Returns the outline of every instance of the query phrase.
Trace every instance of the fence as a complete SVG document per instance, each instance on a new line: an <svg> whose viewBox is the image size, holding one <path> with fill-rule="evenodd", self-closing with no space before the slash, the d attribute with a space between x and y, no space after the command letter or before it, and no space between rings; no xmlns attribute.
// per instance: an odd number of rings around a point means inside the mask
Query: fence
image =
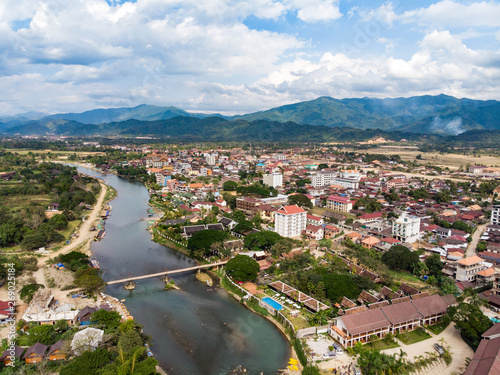
<svg viewBox="0 0 500 375"><path fill-rule="evenodd" d="M296 337L298 338L302 338L306 336L318 334L323 333L327 333L329 327L330 326L326 325L325 326L321 326L305 328L297 331L296 333Z"/></svg>
<svg viewBox="0 0 500 375"><path fill-rule="evenodd" d="M234 286L244 293L244 296L251 300L254 299L258 302L259 306L264 308L271 314L276 317L279 322L282 323L285 328L290 328L293 333L295 337L296 331L292 323L279 311L275 309L257 297L251 294L246 290L235 283L226 275L223 276Z"/></svg>
<svg viewBox="0 0 500 375"><path fill-rule="evenodd" d="M159 231L157 231L158 234L163 237L175 243L184 247L188 247L186 245L170 237L165 235Z"/></svg>

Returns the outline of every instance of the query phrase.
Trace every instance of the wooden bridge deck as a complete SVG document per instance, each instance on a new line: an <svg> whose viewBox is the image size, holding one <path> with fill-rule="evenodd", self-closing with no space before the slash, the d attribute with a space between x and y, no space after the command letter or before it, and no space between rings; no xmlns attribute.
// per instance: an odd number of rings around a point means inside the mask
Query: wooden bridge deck
<svg viewBox="0 0 500 375"><path fill-rule="evenodd" d="M168 271L165 271L157 273L139 276L130 277L122 279L110 281L107 282L107 285L110 285L122 283L130 281L140 280L150 278L157 277L179 273L206 268L215 267L224 265L228 262L226 261L216 263L203 265Z"/></svg>

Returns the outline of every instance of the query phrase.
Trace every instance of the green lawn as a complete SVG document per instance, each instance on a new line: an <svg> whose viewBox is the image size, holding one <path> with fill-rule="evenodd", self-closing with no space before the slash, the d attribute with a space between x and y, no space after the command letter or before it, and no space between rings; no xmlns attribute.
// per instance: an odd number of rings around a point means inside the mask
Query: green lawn
<svg viewBox="0 0 500 375"><path fill-rule="evenodd" d="M382 350L399 347L401 346L396 341L392 339L390 340L386 338L383 339L368 343L364 346L365 348L370 349Z"/></svg>
<svg viewBox="0 0 500 375"><path fill-rule="evenodd" d="M70 238L70 236L73 232L76 227L81 223L81 220L71 220L73 221L69 221L68 224L67 228L58 232L60 233L64 236L66 240Z"/></svg>
<svg viewBox="0 0 500 375"><path fill-rule="evenodd" d="M417 328L419 329L410 332L406 332L399 334L396 335L397 338L404 343L408 345L422 341L431 337L424 329L420 328Z"/></svg>
<svg viewBox="0 0 500 375"><path fill-rule="evenodd" d="M424 327L433 333L437 335L439 335L443 330L447 328L450 323L449 321L442 321L437 324Z"/></svg>

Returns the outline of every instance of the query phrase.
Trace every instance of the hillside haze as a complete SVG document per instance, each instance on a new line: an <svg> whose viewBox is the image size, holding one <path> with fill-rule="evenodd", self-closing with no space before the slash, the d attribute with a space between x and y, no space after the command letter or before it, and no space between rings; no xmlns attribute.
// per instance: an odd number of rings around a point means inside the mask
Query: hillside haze
<svg viewBox="0 0 500 375"><path fill-rule="evenodd" d="M299 128L307 126L318 126L330 128L376 129L390 132L447 135L457 135L470 130L500 130L500 102L493 100L483 101L468 99L459 99L445 95L387 99L362 98L344 99L336 99L329 97L321 97L314 100L296 103L249 114L229 117L188 112L179 108L145 105L129 108L96 109L80 113L57 114L41 117L23 115L0 118L0 132L10 134L51 135L134 135L141 134L200 138L200 127L218 126L210 131L216 137L222 136L232 140L235 136L246 136L241 132L243 123L248 134L255 134L255 129L251 129L247 126L268 122L281 129L288 126L290 132L303 139L302 134L312 128ZM177 124L187 127L183 129L177 129ZM168 128L172 133L168 135Z"/></svg>

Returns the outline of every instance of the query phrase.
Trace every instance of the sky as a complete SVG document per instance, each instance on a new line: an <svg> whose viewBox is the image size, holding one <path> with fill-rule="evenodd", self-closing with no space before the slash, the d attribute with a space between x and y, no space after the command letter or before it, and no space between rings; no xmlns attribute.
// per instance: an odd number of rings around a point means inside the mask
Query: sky
<svg viewBox="0 0 500 375"><path fill-rule="evenodd" d="M173 106L196 112L231 114L247 113L324 96L339 98L370 97L380 98L446 94L461 98L500 100L500 1L400 1L314 0L81 0L0 0L0 117L32 111L49 113L80 112L96 108L130 107L142 104Z"/></svg>

